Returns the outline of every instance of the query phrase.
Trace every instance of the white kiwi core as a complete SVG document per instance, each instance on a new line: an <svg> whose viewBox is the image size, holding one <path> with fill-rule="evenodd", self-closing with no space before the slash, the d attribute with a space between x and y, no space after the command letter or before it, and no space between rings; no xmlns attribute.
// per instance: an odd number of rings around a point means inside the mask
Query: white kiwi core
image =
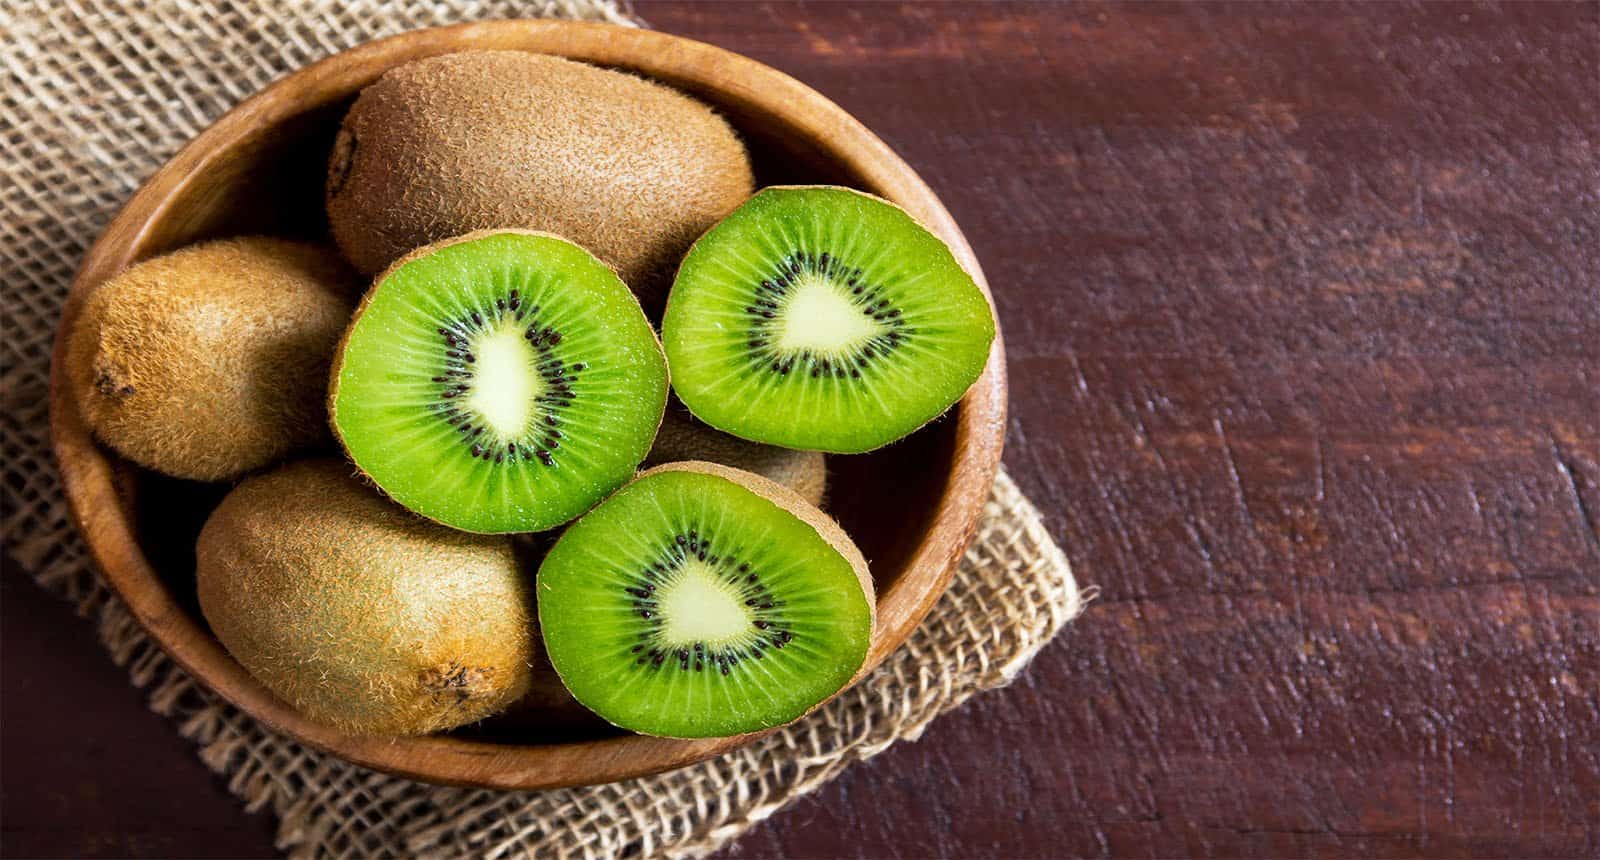
<svg viewBox="0 0 1600 860"><path fill-rule="evenodd" d="M887 326L864 313L842 289L823 276L807 273L797 276L793 292L781 310L775 344L779 350L829 355L845 352L885 331Z"/></svg>
<svg viewBox="0 0 1600 860"><path fill-rule="evenodd" d="M534 416L536 399L545 393L546 385L537 367L538 353L523 336L523 329L508 317L502 324L480 336L471 346L476 362L466 405L481 418L489 430L506 440L513 440L522 436Z"/></svg>
<svg viewBox="0 0 1600 860"><path fill-rule="evenodd" d="M698 642L711 646L742 641L752 630L753 615L741 599L739 592L706 563L692 558L687 560L674 578L660 587L658 599L663 624L659 633L660 641L669 646L686 646Z"/></svg>

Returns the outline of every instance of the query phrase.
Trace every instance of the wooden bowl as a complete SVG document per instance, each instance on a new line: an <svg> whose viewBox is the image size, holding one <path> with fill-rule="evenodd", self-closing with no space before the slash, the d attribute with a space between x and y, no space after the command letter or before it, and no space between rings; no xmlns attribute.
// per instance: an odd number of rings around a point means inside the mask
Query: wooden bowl
<svg viewBox="0 0 1600 860"><path fill-rule="evenodd" d="M960 231L926 183L879 139L837 105L790 77L742 56L706 44L647 30L555 21L502 21L413 32L360 46L290 74L226 114L167 163L135 194L89 252L69 294L56 344L50 396L53 443L74 517L103 574L147 631L194 677L250 715L299 741L369 767L439 783L508 788L538 788L601 783L675 768L731 749L751 739L672 740L635 736L582 720L558 730L541 716L500 718L455 734L414 738L354 737L310 722L254 681L208 632L195 598L193 544L204 519L228 487L177 481L134 468L94 442L74 406L62 370L63 338L91 289L131 263L201 239L251 232L327 238L321 191L326 161L340 118L359 91L394 66L426 56L469 49L509 49L552 54L632 70L690 93L719 108L748 140L761 184L823 182L854 186L894 200L942 237L982 285L981 271ZM879 592L879 625L868 659L873 666L901 644L941 595L979 519L1000 459L1006 397L1001 344L997 338L986 372L951 414L899 444L869 455L831 458L831 509L871 561Z"/></svg>

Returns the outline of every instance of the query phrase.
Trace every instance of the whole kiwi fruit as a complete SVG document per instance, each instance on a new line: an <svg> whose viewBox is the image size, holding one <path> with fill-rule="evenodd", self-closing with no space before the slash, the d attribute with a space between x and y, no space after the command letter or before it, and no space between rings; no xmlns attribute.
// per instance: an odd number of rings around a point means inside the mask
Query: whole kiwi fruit
<svg viewBox="0 0 1600 860"><path fill-rule="evenodd" d="M354 266L372 275L415 247L483 228L517 227L549 232L574 241L607 262L640 296L647 312L659 312L675 264L695 239L749 196L754 184L746 150L727 122L705 105L670 88L628 74L551 56L514 51L472 51L425 58L394 68L362 92L345 117L330 161L326 189L327 210L335 239Z"/></svg>
<svg viewBox="0 0 1600 860"><path fill-rule="evenodd" d="M328 367L353 307L354 276L329 247L264 237L243 237L200 244L136 264L95 288L68 333L65 367L81 416L96 436L133 462L172 476L207 481L231 478L327 440L328 432L324 400Z"/></svg>
<svg viewBox="0 0 1600 860"><path fill-rule="evenodd" d="M813 506L822 506L827 486L825 455L820 452L789 449L748 441L716 430L698 421L678 404L671 404L666 411L652 447L643 464L644 468L675 462L706 461L751 472L784 486L798 494Z"/></svg>
<svg viewBox="0 0 1600 860"><path fill-rule="evenodd" d="M197 583L203 615L228 651L261 683L312 720L352 733L372 735L418 735L470 723L503 709L528 691L535 652L531 578L521 574L509 538L461 533L416 517L361 483L343 461L320 459L295 462L241 482L211 514L197 541Z"/></svg>

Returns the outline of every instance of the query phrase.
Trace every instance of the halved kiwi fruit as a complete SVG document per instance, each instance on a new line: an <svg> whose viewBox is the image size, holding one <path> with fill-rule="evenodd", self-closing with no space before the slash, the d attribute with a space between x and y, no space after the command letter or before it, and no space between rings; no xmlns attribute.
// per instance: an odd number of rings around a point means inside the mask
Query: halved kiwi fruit
<svg viewBox="0 0 1600 860"><path fill-rule="evenodd" d="M570 520L630 478L649 449L665 407L669 379L660 346L635 297L610 269L582 248L557 237L526 231L489 229L417 249L380 275L357 311L336 359L329 398L333 428L355 464L390 496L413 511L461 530L490 533L538 531Z"/></svg>
<svg viewBox="0 0 1600 860"><path fill-rule="evenodd" d="M668 464L646 472L569 527L540 565L536 587L540 627L551 660L564 684L581 703L615 725L649 735L677 737L731 736L778 726L798 718L842 689L863 668L875 620L873 589L864 558L836 523L788 489L751 473L707 463Z"/></svg>
<svg viewBox="0 0 1600 860"><path fill-rule="evenodd" d="M851 189L818 186L766 188L706 233L687 254L674 283L663 323L663 336L676 392L690 411L706 423L742 438L793 448L843 453L866 452L904 437L951 407L982 373L996 331L991 309L981 290L945 244L894 204Z"/></svg>

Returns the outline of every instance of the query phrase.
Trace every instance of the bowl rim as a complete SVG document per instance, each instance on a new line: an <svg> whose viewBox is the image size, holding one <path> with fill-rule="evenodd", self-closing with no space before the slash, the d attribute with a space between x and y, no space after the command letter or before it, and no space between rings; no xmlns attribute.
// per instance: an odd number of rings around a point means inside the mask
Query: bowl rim
<svg viewBox="0 0 1600 860"><path fill-rule="evenodd" d="M108 584L154 641L196 680L241 710L298 742L372 769L433 783L507 789L540 789L610 782L674 769L729 751L772 731L729 738L678 740L633 735L544 745L516 745L442 735L399 738L348 735L311 722L255 682L202 625L181 607L146 559L121 496L118 459L93 441L76 408L63 367L66 334L91 289L134 260L179 193L258 132L306 111L347 98L382 71L412 59L454 51L493 48L555 54L606 66L621 66L689 91L714 91L720 101L794 125L876 192L902 206L948 244L994 305L981 269L965 238L936 195L906 162L846 110L789 75L733 51L658 31L589 22L513 18L410 31L347 49L289 73L226 112L159 168L127 201L86 255L66 297L53 351L49 395L51 441L74 522ZM878 628L861 678L903 643L942 595L975 532L1000 462L1005 427L1006 391L1003 343L998 330L987 366L955 411L955 462L929 527L892 587L879 596Z"/></svg>

